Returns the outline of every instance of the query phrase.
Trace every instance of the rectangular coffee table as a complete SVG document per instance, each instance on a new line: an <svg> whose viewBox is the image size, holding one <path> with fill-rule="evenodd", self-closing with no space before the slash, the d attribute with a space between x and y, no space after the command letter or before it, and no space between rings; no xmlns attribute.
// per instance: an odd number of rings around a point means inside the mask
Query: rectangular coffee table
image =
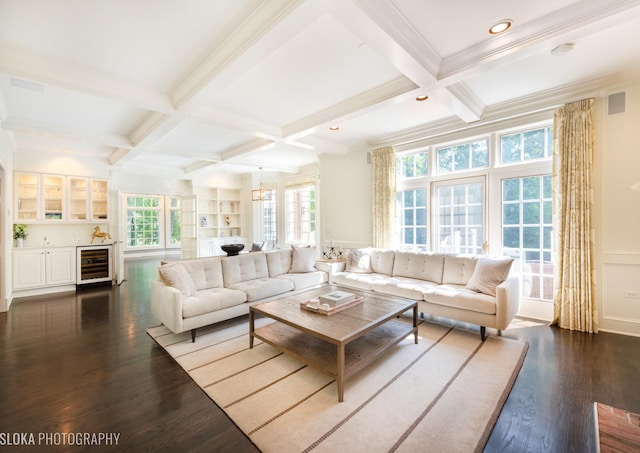
<svg viewBox="0 0 640 453"><path fill-rule="evenodd" d="M249 314L250 330L250 348L253 348L254 338L258 338L271 346L336 379L339 402L344 401L344 380L370 363L386 350L413 333L415 345L418 343L417 318L417 301L344 289L364 298L362 302L329 316L309 311L300 307L300 303L330 292L336 289L328 286L284 298L251 306ZM277 321L255 329L254 320L256 313ZM395 320L400 314L413 309L413 320L412 324Z"/></svg>

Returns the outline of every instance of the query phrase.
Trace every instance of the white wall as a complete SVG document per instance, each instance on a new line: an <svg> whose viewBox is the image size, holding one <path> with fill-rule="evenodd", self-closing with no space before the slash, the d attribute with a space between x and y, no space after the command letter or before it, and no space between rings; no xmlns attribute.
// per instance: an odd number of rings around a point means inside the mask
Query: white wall
<svg viewBox="0 0 640 453"><path fill-rule="evenodd" d="M344 156L327 156L322 158L320 162L320 213L321 231L320 238L325 245L333 239L334 245L341 244L346 248L364 247L372 245L372 227L373 223L372 214L372 182L371 167L366 150L351 152Z"/></svg>
<svg viewBox="0 0 640 453"><path fill-rule="evenodd" d="M9 138L5 132L0 127L0 312L9 310L11 288L8 283L12 278L10 262L11 252L13 243L12 200L13 170L13 153L11 144Z"/></svg>
<svg viewBox="0 0 640 453"><path fill-rule="evenodd" d="M640 135L637 130L640 125L640 82L632 85L612 88L599 99L599 113L596 139L598 146L594 162L596 170L594 185L595 189L596 258L597 266L596 275L600 329L604 331L620 332L640 336L640 192L631 190L630 186L640 180ZM626 92L626 108L624 113L609 115L607 109L608 94ZM628 291L637 291L638 298L629 297Z"/></svg>

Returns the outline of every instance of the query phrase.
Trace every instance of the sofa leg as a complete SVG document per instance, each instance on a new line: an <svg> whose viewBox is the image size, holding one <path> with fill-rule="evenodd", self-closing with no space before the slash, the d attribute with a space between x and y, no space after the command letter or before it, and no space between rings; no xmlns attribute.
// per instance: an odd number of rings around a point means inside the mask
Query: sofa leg
<svg viewBox="0 0 640 453"><path fill-rule="evenodd" d="M192 343L196 342L195 341L196 335L196 330L195 328L190 330L191 334Z"/></svg>
<svg viewBox="0 0 640 453"><path fill-rule="evenodd" d="M484 341L486 340L486 327L484 326L480 326L480 330L481 340Z"/></svg>
<svg viewBox="0 0 640 453"><path fill-rule="evenodd" d="M498 330L498 336L502 336L502 331L500 330Z"/></svg>

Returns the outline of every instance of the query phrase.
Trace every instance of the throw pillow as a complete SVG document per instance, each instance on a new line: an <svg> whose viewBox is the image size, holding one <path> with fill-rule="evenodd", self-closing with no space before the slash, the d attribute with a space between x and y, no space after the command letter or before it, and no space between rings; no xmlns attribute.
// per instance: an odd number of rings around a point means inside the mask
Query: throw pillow
<svg viewBox="0 0 640 453"><path fill-rule="evenodd" d="M354 273L372 273L371 262L370 249L366 249L351 249L347 257L346 270Z"/></svg>
<svg viewBox="0 0 640 453"><path fill-rule="evenodd" d="M185 267L180 263L170 265L166 265L159 267L159 274L161 279L166 285L171 286L181 291L182 294L186 296L193 296L196 292L195 284Z"/></svg>
<svg viewBox="0 0 640 453"><path fill-rule="evenodd" d="M315 271L316 251L315 247L293 247L292 254L292 262L291 266L290 273L302 273L311 272Z"/></svg>
<svg viewBox="0 0 640 453"><path fill-rule="evenodd" d="M477 262L473 273L466 287L475 291L484 293L494 297L496 296L496 287L507 279L513 260L507 257L498 259L494 259L485 257L481 257Z"/></svg>

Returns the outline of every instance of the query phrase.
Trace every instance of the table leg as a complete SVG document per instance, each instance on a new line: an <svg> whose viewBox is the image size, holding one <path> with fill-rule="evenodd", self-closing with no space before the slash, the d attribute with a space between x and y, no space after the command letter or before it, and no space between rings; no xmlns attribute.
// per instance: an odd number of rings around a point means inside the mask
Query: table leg
<svg viewBox="0 0 640 453"><path fill-rule="evenodd" d="M337 346L337 376L336 380L338 389L338 398L339 402L344 402L344 383L345 361L345 345L346 344L342 343Z"/></svg>
<svg viewBox="0 0 640 453"><path fill-rule="evenodd" d="M418 344L418 335L417 324L418 314L418 310L417 303L413 308L413 318L414 336L414 340L415 344Z"/></svg>
<svg viewBox="0 0 640 453"><path fill-rule="evenodd" d="M253 347L254 341L254 314L252 310L250 310L249 313L249 331L250 349L254 348Z"/></svg>

